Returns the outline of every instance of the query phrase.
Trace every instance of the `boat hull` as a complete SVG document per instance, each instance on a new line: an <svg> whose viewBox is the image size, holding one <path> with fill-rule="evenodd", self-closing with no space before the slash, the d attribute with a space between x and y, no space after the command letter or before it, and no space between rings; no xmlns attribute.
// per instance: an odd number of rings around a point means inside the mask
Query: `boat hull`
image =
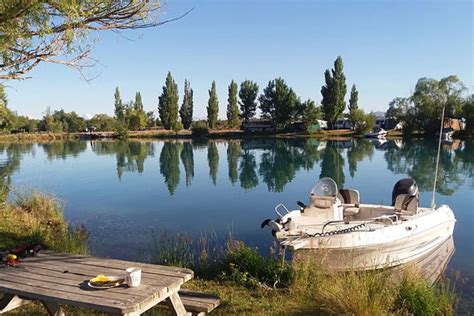
<svg viewBox="0 0 474 316"><path fill-rule="evenodd" d="M286 247L295 250L294 257L315 260L325 268L333 270L367 270L398 266L422 258L451 237L455 226L455 219L452 211L448 206L443 206L438 209L429 213L414 218L400 224L377 229L369 229L349 233L326 236L300 238L291 240L277 235L277 239Z"/></svg>

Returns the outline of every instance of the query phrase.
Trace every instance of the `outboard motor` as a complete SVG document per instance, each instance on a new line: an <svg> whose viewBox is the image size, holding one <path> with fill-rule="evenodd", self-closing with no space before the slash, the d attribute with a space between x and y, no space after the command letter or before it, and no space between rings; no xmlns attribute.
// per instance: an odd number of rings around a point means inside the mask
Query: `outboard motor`
<svg viewBox="0 0 474 316"><path fill-rule="evenodd" d="M418 187L415 180L410 178L406 178L398 181L394 186L392 193L392 206L396 205L395 204L395 201L398 195L403 194L407 194L414 197L419 198L419 192Z"/></svg>

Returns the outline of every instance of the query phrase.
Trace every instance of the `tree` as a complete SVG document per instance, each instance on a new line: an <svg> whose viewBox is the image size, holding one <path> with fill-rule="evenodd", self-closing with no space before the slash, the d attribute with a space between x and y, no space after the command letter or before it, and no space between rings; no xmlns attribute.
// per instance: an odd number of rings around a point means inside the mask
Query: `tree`
<svg viewBox="0 0 474 316"><path fill-rule="evenodd" d="M115 117L118 121L123 123L124 117L124 112L125 108L122 102L120 95L119 87L117 86L115 90L114 97L114 111Z"/></svg>
<svg viewBox="0 0 474 316"><path fill-rule="evenodd" d="M246 80L241 83L239 94L240 102L239 101L241 113L242 117L246 122L255 115L255 113L257 106L256 100L258 93L259 87L254 81Z"/></svg>
<svg viewBox="0 0 474 316"><path fill-rule="evenodd" d="M355 84L353 84L351 90L349 102L349 107L348 105L349 112L351 112L357 109L358 109L358 97L359 93L356 88Z"/></svg>
<svg viewBox="0 0 474 316"><path fill-rule="evenodd" d="M427 132L434 132L438 130L440 124L442 108L446 106L445 117L458 118L462 115L462 110L463 100L462 95L465 90L464 84L460 81L458 77L453 75L440 79L439 81L431 78L420 78L415 86L415 90L411 98L413 102L413 111L408 111L406 121L410 121L415 124L415 128L423 130Z"/></svg>
<svg viewBox="0 0 474 316"><path fill-rule="evenodd" d="M209 128L215 128L217 122L219 107L215 81L213 81L211 86L211 90L209 90L209 98L208 102L207 113Z"/></svg>
<svg viewBox="0 0 474 316"><path fill-rule="evenodd" d="M285 127L292 119L296 112L299 100L292 88L289 87L282 78L278 78L269 82L263 93L259 98L260 104L260 109L264 117L268 117L280 128Z"/></svg>
<svg viewBox="0 0 474 316"><path fill-rule="evenodd" d="M95 116L90 119L87 123L89 130L94 130L103 132L104 131L113 131L115 127L116 123L116 120L112 117L111 117L106 114L96 114Z"/></svg>
<svg viewBox="0 0 474 316"><path fill-rule="evenodd" d="M404 120L410 106L410 102L411 102L409 98L397 97L395 98L389 103L389 107L385 114L385 118L392 119L398 122L398 121L402 121Z"/></svg>
<svg viewBox="0 0 474 316"><path fill-rule="evenodd" d="M320 107L317 107L315 101L308 99L308 100L302 103L304 108L303 113L303 120L307 128L317 122L316 121L320 119L322 114L321 113Z"/></svg>
<svg viewBox="0 0 474 316"><path fill-rule="evenodd" d="M151 28L178 19L186 15L189 11L177 18L159 22L156 18L160 8L160 1L156 0L144 1L89 0L73 1L31 1L1 0L0 5L0 31L2 35L0 39L0 79L25 79L26 74L43 62L62 64L81 71L85 67L93 65L94 61L90 55L92 46L96 40L96 31Z"/></svg>
<svg viewBox="0 0 474 316"><path fill-rule="evenodd" d="M375 115L371 114L367 114L361 109L354 109L350 114L350 119L352 123L353 128L356 135L363 135L369 131L372 130L375 125L376 118Z"/></svg>
<svg viewBox="0 0 474 316"><path fill-rule="evenodd" d="M179 112L184 129L188 129L191 127L193 115L193 91L190 87L190 84L188 80L185 80L184 91L183 102L181 108Z"/></svg>
<svg viewBox="0 0 474 316"><path fill-rule="evenodd" d="M178 117L178 87L169 71L166 78L165 86L163 86L163 91L159 99L159 103L158 108L159 116L164 128L168 130L174 129L177 127Z"/></svg>
<svg viewBox="0 0 474 316"><path fill-rule="evenodd" d="M152 128L156 127L157 124L154 112L152 111L148 111L147 113L146 111L147 124L147 128Z"/></svg>
<svg viewBox="0 0 474 316"><path fill-rule="evenodd" d="M238 91L238 87L237 83L233 80L232 80L228 88L228 93L227 116L227 123L228 127L233 128L237 127L239 122L239 117L240 113L238 105L238 101L237 97Z"/></svg>
<svg viewBox="0 0 474 316"><path fill-rule="evenodd" d="M474 131L474 94L473 94L466 98L466 99L463 106L463 116L466 120L466 129L470 131Z"/></svg>
<svg viewBox="0 0 474 316"><path fill-rule="evenodd" d="M328 123L329 128L332 128L335 122L345 110L346 104L345 100L346 90L347 89L345 80L346 80L343 70L343 64L342 59L339 55L334 63L334 68L330 71L328 68L325 72L325 80L326 84L321 88L322 100L322 109L324 118Z"/></svg>
<svg viewBox="0 0 474 316"><path fill-rule="evenodd" d="M15 117L12 112L8 109L7 104L8 106L8 100L5 92L4 91L4 87L1 83L0 86L0 128L1 132L11 133L10 132L14 125L15 121Z"/></svg>
<svg viewBox="0 0 474 316"><path fill-rule="evenodd" d="M144 108L142 100L141 94L140 92L136 92L135 99L134 107L136 111L144 111Z"/></svg>
<svg viewBox="0 0 474 316"><path fill-rule="evenodd" d="M147 117L144 108L140 92L136 92L135 99L134 103L133 101L129 102L126 108L125 115L125 120L128 130L142 130L146 128L147 122Z"/></svg>

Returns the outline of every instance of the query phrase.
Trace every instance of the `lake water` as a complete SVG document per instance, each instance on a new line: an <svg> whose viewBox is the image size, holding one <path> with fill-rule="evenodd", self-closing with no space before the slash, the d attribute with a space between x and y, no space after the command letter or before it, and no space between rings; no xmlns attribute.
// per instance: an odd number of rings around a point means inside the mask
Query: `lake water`
<svg viewBox="0 0 474 316"><path fill-rule="evenodd" d="M436 142L423 140L374 142L363 139L343 141L324 141L299 139L281 140L263 138L225 141L216 140L206 141L81 141L28 144L0 144L0 172L5 186L14 188L10 195L19 190L36 188L52 193L65 202L65 217L73 223L84 224L90 233L90 250L95 255L132 259L150 247L153 237L165 232L172 234L181 233L197 238L202 235L224 238L230 234L265 253L274 243L269 231L260 229L262 219L274 217L274 206L281 202L295 209L297 200L307 201L310 189L321 176L330 176L342 187L359 189L363 203L381 203L390 204L392 188L396 181L404 177L414 177L421 191L421 206L430 205L436 153ZM437 204L449 204L454 211L457 219L454 237L456 251L448 267L448 274L462 278L463 297L474 301L474 208L474 141L456 141L442 146Z"/></svg>

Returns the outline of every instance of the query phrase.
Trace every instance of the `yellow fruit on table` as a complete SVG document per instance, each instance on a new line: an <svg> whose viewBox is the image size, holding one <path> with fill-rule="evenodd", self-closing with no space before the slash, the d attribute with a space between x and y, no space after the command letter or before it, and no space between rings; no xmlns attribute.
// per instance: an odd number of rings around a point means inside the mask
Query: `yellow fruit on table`
<svg viewBox="0 0 474 316"><path fill-rule="evenodd" d="M94 278L93 278L89 281L94 282L108 282L109 280L110 279L106 276L101 274L99 275L98 275Z"/></svg>
<svg viewBox="0 0 474 316"><path fill-rule="evenodd" d="M13 261L17 260L17 256L13 254L8 254L6 257L7 261Z"/></svg>

